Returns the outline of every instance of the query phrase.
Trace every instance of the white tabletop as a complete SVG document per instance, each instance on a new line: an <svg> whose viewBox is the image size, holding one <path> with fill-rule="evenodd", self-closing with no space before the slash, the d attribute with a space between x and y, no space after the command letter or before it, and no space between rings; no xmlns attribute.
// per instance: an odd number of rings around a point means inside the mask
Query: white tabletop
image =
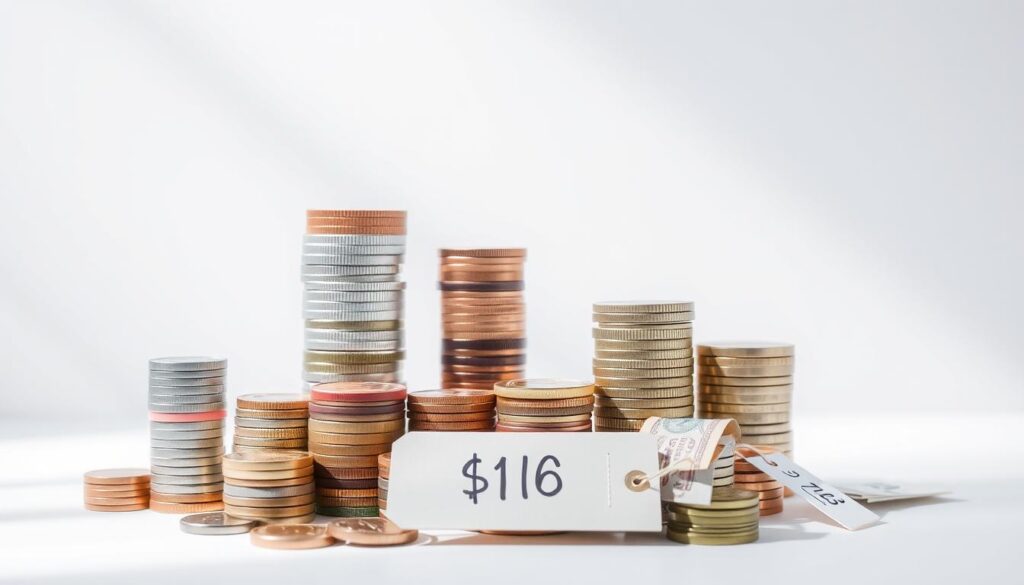
<svg viewBox="0 0 1024 585"><path fill-rule="evenodd" d="M892 583L984 582L1011 575L1020 549L1024 510L1020 500L1024 468L1018 464L1024 447L1014 441L1024 414L983 417L898 419L885 417L800 420L796 426L796 459L828 481L879 479L933 484L953 491L948 497L871 506L884 519L881 524L852 533L834 526L797 498L787 498L784 514L762 518L760 542L744 546L714 547L676 545L658 535L577 533L542 537L498 537L465 532L425 532L415 545L378 549L339 546L309 551L265 550L250 545L248 536L205 537L181 533L177 516L148 512L96 513L82 510L81 473L97 467L147 466L147 430L46 435L47 426L12 421L4 425L0 441L4 473L0 483L0 582L96 583L274 583L509 583L565 581L607 583L658 581L733 583L799 583L815 581L862 584L870 578Z"/></svg>

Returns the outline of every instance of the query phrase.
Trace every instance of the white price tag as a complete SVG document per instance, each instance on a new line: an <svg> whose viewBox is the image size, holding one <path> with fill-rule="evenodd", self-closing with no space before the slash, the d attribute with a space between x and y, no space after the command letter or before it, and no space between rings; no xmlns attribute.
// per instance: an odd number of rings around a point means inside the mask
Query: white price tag
<svg viewBox="0 0 1024 585"><path fill-rule="evenodd" d="M530 531L661 531L661 506L659 489L646 485L643 489L627 487L627 477L632 471L648 475L658 470L658 454L654 436L635 433L474 433L411 432L393 444L386 515L400 526L411 528Z"/></svg>
<svg viewBox="0 0 1024 585"><path fill-rule="evenodd" d="M760 455L752 455L745 457L746 461L801 496L830 518L849 530L856 530L875 523L881 518L838 489L826 483L796 464L780 453L765 453Z"/></svg>

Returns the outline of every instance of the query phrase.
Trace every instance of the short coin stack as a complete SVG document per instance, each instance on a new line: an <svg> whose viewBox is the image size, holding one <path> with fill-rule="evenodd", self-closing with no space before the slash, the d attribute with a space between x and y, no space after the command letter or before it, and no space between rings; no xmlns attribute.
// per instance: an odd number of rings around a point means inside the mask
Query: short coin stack
<svg viewBox="0 0 1024 585"><path fill-rule="evenodd" d="M525 369L525 306L523 297L525 248L491 248L487 249L440 249L440 289L442 293L442 386L447 388L490 390L496 382L523 377Z"/></svg>
<svg viewBox="0 0 1024 585"><path fill-rule="evenodd" d="M693 385L692 326L695 305L689 302L631 301L594 303L593 308L595 355L593 362L597 399L595 413L596 431L638 431L646 418L653 416L669 418L689 417L694 413Z"/></svg>
<svg viewBox="0 0 1024 585"><path fill-rule="evenodd" d="M790 425L794 362L794 348L791 344L758 342L739 342L735 343L708 343L697 346L699 415L703 418L733 418L741 425L743 443L759 446L768 446L789 455L794 447Z"/></svg>
<svg viewBox="0 0 1024 585"><path fill-rule="evenodd" d="M378 482L378 506L381 511L386 510L387 506L388 489L389 485L391 456L390 452L383 453L378 456L378 465L379 469Z"/></svg>
<svg viewBox="0 0 1024 585"><path fill-rule="evenodd" d="M307 450L308 399L301 394L279 393L266 393L264 394L248 394L237 397L233 451L274 450L278 449L291 450Z"/></svg>
<svg viewBox="0 0 1024 585"><path fill-rule="evenodd" d="M150 496L150 472L144 469L103 469L84 473L84 505L87 510L106 512L113 512L143 510L148 508Z"/></svg>
<svg viewBox="0 0 1024 585"><path fill-rule="evenodd" d="M155 511L184 514L220 510L223 483L221 459L224 453L223 436L226 412L225 393L226 359L207 357L169 357L149 360L149 397L151 452L151 486L150 508Z"/></svg>
<svg viewBox="0 0 1024 585"><path fill-rule="evenodd" d="M760 513L763 516L775 514L783 512L784 485L760 471L757 467L743 459L738 459L735 463L735 486L758 494ZM741 447L736 451L744 457L754 457L758 455L751 449ZM774 452L772 448L760 447L759 451L766 453Z"/></svg>
<svg viewBox="0 0 1024 585"><path fill-rule="evenodd" d="M735 441L730 436L723 436L719 443L723 447L718 457L714 463L713 486L718 487L732 486L734 484L735 466Z"/></svg>
<svg viewBox="0 0 1024 585"><path fill-rule="evenodd" d="M258 451L234 452L224 456L223 462L225 479L224 510L227 515L232 517L259 521L270 524L292 524L310 522L315 516L315 500L312 459L309 454L301 451L264 450Z"/></svg>
<svg viewBox="0 0 1024 585"><path fill-rule="evenodd" d="M304 378L308 387L317 383L340 381L399 381L404 356L402 327L404 282L400 280L400 270L405 250L406 212L374 210L308 210L307 215L307 234L304 239L302 259L302 278L304 283L303 312L305 324Z"/></svg>
<svg viewBox="0 0 1024 585"><path fill-rule="evenodd" d="M468 390L445 389L416 391L408 394L409 431L493 431L495 427L495 396L492 390Z"/></svg>
<svg viewBox="0 0 1024 585"><path fill-rule="evenodd" d="M327 515L350 517L377 516L379 512L377 483L379 475L378 456L382 453L390 452L392 443L404 434L406 387L400 384L373 382L337 382L314 386L311 391L309 430L309 449L313 456L317 487L317 512Z"/></svg>
<svg viewBox="0 0 1024 585"><path fill-rule="evenodd" d="M494 392L497 397L497 432L589 432L592 428L592 415L594 396L594 384L571 380L545 379L521 379L495 383Z"/></svg>
<svg viewBox="0 0 1024 585"><path fill-rule="evenodd" d="M705 506L667 502L667 537L672 540L687 544L712 545L742 544L757 541L759 533L758 497L756 493L730 487L715 487L712 491L712 499L709 505Z"/></svg>

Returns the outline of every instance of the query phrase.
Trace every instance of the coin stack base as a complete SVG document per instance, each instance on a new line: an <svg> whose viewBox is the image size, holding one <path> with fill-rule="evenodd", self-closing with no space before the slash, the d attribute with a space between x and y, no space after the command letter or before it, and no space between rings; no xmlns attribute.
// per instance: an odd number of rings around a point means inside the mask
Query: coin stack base
<svg viewBox="0 0 1024 585"><path fill-rule="evenodd" d="M736 487L758 493L760 513L763 517L783 512L785 491L784 485L763 472L744 458L758 456L756 452L748 448L740 447L737 451L743 458L738 458L735 463L735 483ZM764 453L776 452L775 450L767 447L761 447L757 450Z"/></svg>
<svg viewBox="0 0 1024 585"><path fill-rule="evenodd" d="M267 524L300 524L312 521L315 516L315 489L312 458L307 452L280 450L263 450L259 451L232 452L224 457L225 490L224 495L224 512L230 517L257 521Z"/></svg>
<svg viewBox="0 0 1024 585"><path fill-rule="evenodd" d="M243 395L237 398L233 448L235 452L259 450L307 450L308 400L303 394L277 393Z"/></svg>
<svg viewBox="0 0 1024 585"><path fill-rule="evenodd" d="M595 427L597 431L619 432L639 430L648 417L676 418L692 416L694 411L693 385L692 330L694 307L693 302L661 301L612 301L595 303L593 309L595 352L593 363L596 390Z"/></svg>
<svg viewBox="0 0 1024 585"><path fill-rule="evenodd" d="M379 469L378 476L378 506L382 514L386 510L390 475L391 452L383 453L378 456L378 465Z"/></svg>
<svg viewBox="0 0 1024 585"><path fill-rule="evenodd" d="M147 469L107 469L91 471L84 474L84 505L87 510L103 512L119 512L143 510L149 508L150 492L150 474Z"/></svg>
<svg viewBox="0 0 1024 585"><path fill-rule="evenodd" d="M409 431L493 431L495 427L495 396L492 390L464 390L445 389L441 390L427 390L408 393Z"/></svg>
<svg viewBox="0 0 1024 585"><path fill-rule="evenodd" d="M730 487L717 487L712 489L712 498L709 505L704 506L666 502L667 518L666 538L684 544L713 545L728 545L749 543L757 540L759 535L759 523L758 498L756 493Z"/></svg>
<svg viewBox="0 0 1024 585"><path fill-rule="evenodd" d="M592 414L594 398L594 385L586 382L554 379L521 379L496 383L494 389L496 396L497 423L496 430L500 432L590 432L592 428Z"/></svg>

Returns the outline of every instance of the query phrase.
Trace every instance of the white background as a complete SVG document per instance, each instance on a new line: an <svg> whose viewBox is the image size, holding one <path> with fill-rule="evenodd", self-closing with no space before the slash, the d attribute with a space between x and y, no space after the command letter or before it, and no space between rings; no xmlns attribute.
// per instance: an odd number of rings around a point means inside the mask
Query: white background
<svg viewBox="0 0 1024 585"><path fill-rule="evenodd" d="M530 376L588 377L591 357L590 302L607 299L666 298L696 301L698 340L764 338L791 341L798 347L796 418L829 414L1021 411L1024 406L1022 191L1024 187L1024 8L1010 2L242 2L1 2L0 7L0 330L2 419L45 420L38 433L76 426L145 427L146 358L170 354L220 353L229 357L229 393L298 390L301 352L299 256L306 207L408 209L407 381L414 390L437 386L439 343L436 249L441 246L526 245Z"/></svg>

